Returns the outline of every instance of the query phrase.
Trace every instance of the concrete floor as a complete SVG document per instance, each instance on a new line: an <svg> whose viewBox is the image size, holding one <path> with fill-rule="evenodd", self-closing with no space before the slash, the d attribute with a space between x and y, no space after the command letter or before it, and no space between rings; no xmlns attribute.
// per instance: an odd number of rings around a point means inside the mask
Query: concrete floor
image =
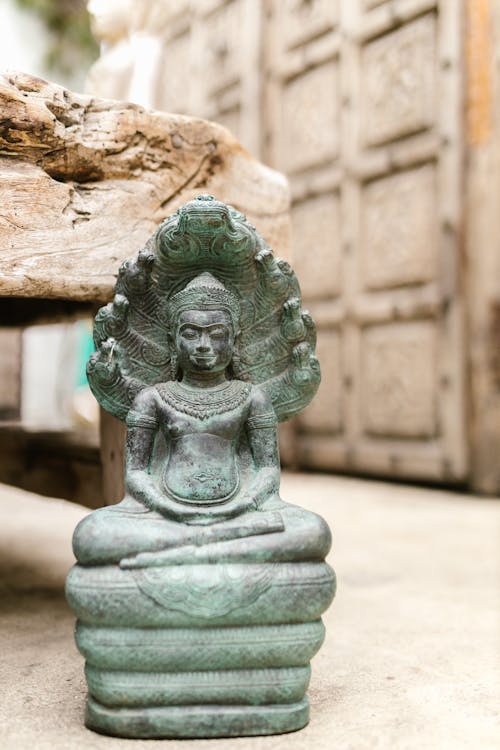
<svg viewBox="0 0 500 750"><path fill-rule="evenodd" d="M337 597L325 618L328 639L314 661L310 691L311 721L306 729L290 735L234 740L180 741L134 741L102 737L85 729L82 722L85 696L83 662L72 642L73 618L61 595L65 575L72 562L70 539L75 524L88 511L82 507L0 486L0 655L0 749L5 750L95 750L170 748L210 747L261 750L433 750L500 747L500 502L427 489L319 475L284 475L282 496L322 514L334 530L334 547L330 560L340 578Z"/></svg>

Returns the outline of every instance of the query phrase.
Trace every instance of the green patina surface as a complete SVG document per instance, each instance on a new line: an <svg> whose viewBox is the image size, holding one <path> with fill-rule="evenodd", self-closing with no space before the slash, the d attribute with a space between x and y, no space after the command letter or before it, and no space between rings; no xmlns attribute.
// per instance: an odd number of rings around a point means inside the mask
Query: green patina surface
<svg viewBox="0 0 500 750"><path fill-rule="evenodd" d="M307 691L310 659L319 648L324 634L320 618L334 596L335 574L324 561L331 544L330 531L321 517L284 502L279 495L280 472L276 423L300 412L315 395L321 375L315 354L315 326L309 314L302 310L298 280L288 264L276 259L254 227L239 212L209 196L199 196L165 220L135 260L121 267L114 301L99 311L94 328L96 351L89 360L88 379L97 400L127 425L126 496L119 504L96 511L81 522L73 535L77 564L67 579L67 598L78 618L77 645L85 657L89 697L86 722L94 730L125 737L209 737L288 732L304 726L308 719Z"/></svg>

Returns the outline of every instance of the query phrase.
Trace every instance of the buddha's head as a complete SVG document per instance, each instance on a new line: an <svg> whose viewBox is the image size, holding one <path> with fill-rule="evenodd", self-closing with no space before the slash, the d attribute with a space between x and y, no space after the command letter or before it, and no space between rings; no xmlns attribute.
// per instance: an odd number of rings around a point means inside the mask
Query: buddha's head
<svg viewBox="0 0 500 750"><path fill-rule="evenodd" d="M175 370L179 369L183 373L223 372L227 369L233 358L235 342L238 332L240 308L237 297L212 275L206 271L194 279L182 290L171 297L168 307L169 313L171 344L175 352Z"/></svg>

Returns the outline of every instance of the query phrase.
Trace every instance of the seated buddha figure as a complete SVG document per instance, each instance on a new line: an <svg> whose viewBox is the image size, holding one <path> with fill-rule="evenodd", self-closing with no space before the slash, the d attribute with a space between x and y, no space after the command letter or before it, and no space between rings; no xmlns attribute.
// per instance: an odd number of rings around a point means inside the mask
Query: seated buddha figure
<svg viewBox="0 0 500 750"><path fill-rule="evenodd" d="M72 539L77 562L66 579L67 600L77 617L76 642L86 661L87 696L86 725L95 731L126 737L221 737L277 733L298 729L308 722L307 690L311 660L324 639L321 617L334 596L336 577L324 559L330 547L330 531L321 517L281 500L277 423L300 412L313 397L321 377L314 351L316 329L309 314L301 309L299 284L289 264L276 259L256 230L241 213L210 196L198 196L165 220L135 259L120 268L114 301L100 310L94 322L95 351L88 364L89 383L100 404L127 425L125 496L118 504L96 510L81 521Z"/></svg>
<svg viewBox="0 0 500 750"><path fill-rule="evenodd" d="M271 400L263 388L234 377L233 359L240 330L240 302L236 295L210 273L202 272L168 299L168 327L175 379L142 388L127 413L126 496L119 504L98 510L79 523L74 536L74 551L80 565L120 564L123 569L178 564L227 561L250 562L323 561L330 547L330 530L319 516L284 502L279 496L280 473L277 436L277 420Z"/></svg>

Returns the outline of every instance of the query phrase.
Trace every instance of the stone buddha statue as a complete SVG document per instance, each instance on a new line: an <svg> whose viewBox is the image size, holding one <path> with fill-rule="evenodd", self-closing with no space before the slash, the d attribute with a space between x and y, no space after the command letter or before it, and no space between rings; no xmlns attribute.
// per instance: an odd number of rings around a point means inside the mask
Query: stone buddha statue
<svg viewBox="0 0 500 750"><path fill-rule="evenodd" d="M308 721L307 688L310 658L321 645L324 630L319 618L335 593L333 571L323 562L331 541L329 529L321 517L280 499L277 421L295 414L312 398L319 382L319 366L314 355L315 331L311 317L300 309L300 289L289 265L276 260L257 232L234 208L202 195L166 219L137 259L122 266L114 301L99 312L95 324L96 351L89 364L89 382L102 405L127 423L126 494L121 503L94 511L79 524L73 537L77 564L68 577L67 596L78 617L77 644L87 660L86 674L89 687L86 725L106 733L132 737L201 737L275 733L300 728Z"/></svg>

